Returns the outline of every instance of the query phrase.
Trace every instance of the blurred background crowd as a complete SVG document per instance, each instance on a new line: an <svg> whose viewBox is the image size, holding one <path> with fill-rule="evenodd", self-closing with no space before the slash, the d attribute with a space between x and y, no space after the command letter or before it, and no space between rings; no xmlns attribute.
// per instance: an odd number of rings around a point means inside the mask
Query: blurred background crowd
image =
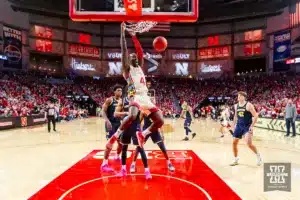
<svg viewBox="0 0 300 200"><path fill-rule="evenodd" d="M204 80L165 78L149 78L148 81L151 81L151 86L156 92L156 98L157 104L161 109L165 117L176 116L181 112L181 103L186 100L192 107L196 116L207 116L213 113L217 113L220 105L227 105L232 106L236 101L236 93L241 90L247 92L249 100L255 105L256 109L261 117L278 118L284 118L284 111L288 99L291 99L297 108L298 118L300 117L300 76L290 76L287 74L277 74L269 75L265 74L255 75L251 75L237 76L233 78L215 80L215 79ZM80 102L76 101L76 96L88 96L95 104L96 115L100 115L102 105L106 97L112 96L111 87L115 84L120 84L125 85L125 81L121 78L94 80L90 78L50 77L46 75L29 72L28 73L2 72L0 75L0 116L3 117L36 115L43 114L46 107L49 102L55 103L59 108L59 119L65 120L69 120L80 117L85 117L89 114L89 110L85 105ZM217 99L223 97L221 101L215 100L209 100L211 96Z"/></svg>

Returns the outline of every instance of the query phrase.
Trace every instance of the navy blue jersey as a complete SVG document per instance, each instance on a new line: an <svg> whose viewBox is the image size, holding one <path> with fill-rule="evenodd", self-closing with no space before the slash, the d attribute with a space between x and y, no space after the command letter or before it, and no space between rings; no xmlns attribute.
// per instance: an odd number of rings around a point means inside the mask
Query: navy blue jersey
<svg viewBox="0 0 300 200"><path fill-rule="evenodd" d="M129 112L130 104L129 98L127 97L126 96L123 100L123 112ZM133 123L140 124L140 110L139 112L136 119Z"/></svg>
<svg viewBox="0 0 300 200"><path fill-rule="evenodd" d="M148 117L144 117L144 123L143 130L144 130L151 126L152 122L150 118Z"/></svg>
<svg viewBox="0 0 300 200"><path fill-rule="evenodd" d="M237 111L236 109L237 115L237 125L244 126L250 126L252 123L252 117L253 117L251 113L252 112L247 111L246 108L248 102L246 102L245 105L241 106L238 103L237 106Z"/></svg>
<svg viewBox="0 0 300 200"><path fill-rule="evenodd" d="M128 97L125 97L123 100L123 111L125 112L129 112L129 109L130 105Z"/></svg>
<svg viewBox="0 0 300 200"><path fill-rule="evenodd" d="M108 106L107 111L106 113L108 118L111 123L120 123L120 119L115 117L114 118L114 113L116 108L118 104L118 102L113 96L112 100L113 99L111 104Z"/></svg>
<svg viewBox="0 0 300 200"><path fill-rule="evenodd" d="M190 111L188 110L189 106L184 106L183 109L184 113L185 111L185 116L184 116L186 120L192 120L192 117Z"/></svg>

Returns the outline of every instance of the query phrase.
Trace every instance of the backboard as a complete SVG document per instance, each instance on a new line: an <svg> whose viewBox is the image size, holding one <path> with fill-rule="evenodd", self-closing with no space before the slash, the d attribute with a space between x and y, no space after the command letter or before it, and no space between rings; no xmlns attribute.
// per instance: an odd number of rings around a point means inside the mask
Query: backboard
<svg viewBox="0 0 300 200"><path fill-rule="evenodd" d="M126 14L124 7L123 0L69 0L69 14L71 19L75 21L147 21L170 22L195 22L198 17L198 0L142 0L142 12L140 16L130 16ZM128 0L131 1L136 1L134 0Z"/></svg>

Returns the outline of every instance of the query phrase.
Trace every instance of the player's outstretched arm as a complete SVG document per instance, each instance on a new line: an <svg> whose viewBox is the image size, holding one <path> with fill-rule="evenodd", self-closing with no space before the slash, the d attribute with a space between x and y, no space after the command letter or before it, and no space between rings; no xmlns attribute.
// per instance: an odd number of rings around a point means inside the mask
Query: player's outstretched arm
<svg viewBox="0 0 300 200"><path fill-rule="evenodd" d="M130 68L128 58L128 51L126 41L125 34L125 30L126 26L124 22L121 25L121 36L120 40L122 55L122 68L123 72L127 72L128 73Z"/></svg>
<svg viewBox="0 0 300 200"><path fill-rule="evenodd" d="M143 51L142 47L139 41L136 36L131 34L132 38L136 51L137 56L138 58L138 62L140 63L138 63L140 67L143 67L144 62L144 58Z"/></svg>

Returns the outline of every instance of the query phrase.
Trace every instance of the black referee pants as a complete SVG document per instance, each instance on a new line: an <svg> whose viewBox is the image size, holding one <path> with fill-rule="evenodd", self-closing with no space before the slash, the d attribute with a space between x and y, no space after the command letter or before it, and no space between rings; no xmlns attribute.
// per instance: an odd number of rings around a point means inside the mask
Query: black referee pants
<svg viewBox="0 0 300 200"><path fill-rule="evenodd" d="M56 121L54 116L49 116L47 117L48 121L48 131L49 133L51 131L51 127L50 123L52 122L54 132L55 130L56 132Z"/></svg>

